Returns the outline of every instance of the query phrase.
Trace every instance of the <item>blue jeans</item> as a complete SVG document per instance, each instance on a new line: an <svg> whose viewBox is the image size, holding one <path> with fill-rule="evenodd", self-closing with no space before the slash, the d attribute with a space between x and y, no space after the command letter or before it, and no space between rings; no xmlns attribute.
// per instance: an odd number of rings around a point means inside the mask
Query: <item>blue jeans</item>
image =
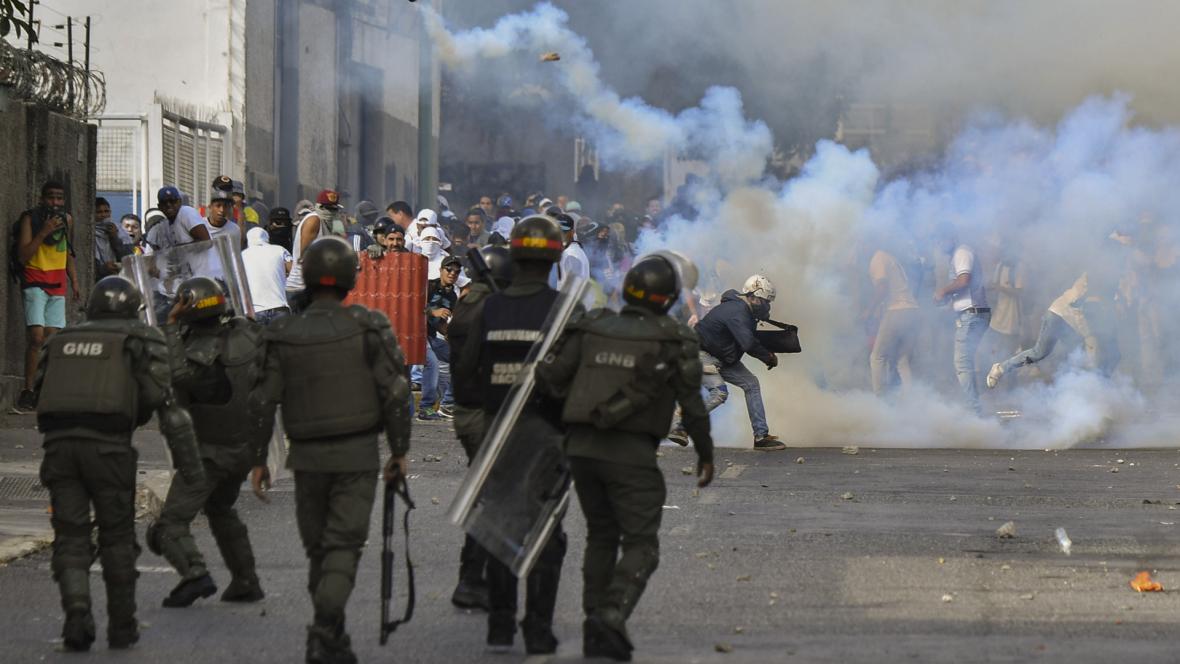
<svg viewBox="0 0 1180 664"><path fill-rule="evenodd" d="M728 397L727 383L732 384L743 391L755 441L769 435L764 404L762 400L759 380L739 361L728 365L722 365L719 360L705 352L701 352L700 357L705 369L702 379L702 385L706 391L704 400L707 410L711 412L724 403Z"/></svg>
<svg viewBox="0 0 1180 664"><path fill-rule="evenodd" d="M1020 367L1034 364L1048 357L1055 347L1059 339L1070 329L1061 317L1050 311L1046 311L1042 319L1039 333L1034 346L1017 354L1001 363L1003 369L1005 373Z"/></svg>
<svg viewBox="0 0 1180 664"><path fill-rule="evenodd" d="M290 314L290 310L287 306L274 308L255 312L255 321L260 324L265 326L277 319L286 316Z"/></svg>
<svg viewBox="0 0 1180 664"><path fill-rule="evenodd" d="M426 350L426 361L422 373L422 392L420 406L422 410L433 406L441 398L440 405L447 406L454 404L451 388L449 357L449 348L447 342L430 335Z"/></svg>
<svg viewBox="0 0 1180 664"><path fill-rule="evenodd" d="M978 415L982 414L976 378L975 356L983 337L989 327L991 312L973 313L965 311L957 314L954 341L954 369L968 406Z"/></svg>

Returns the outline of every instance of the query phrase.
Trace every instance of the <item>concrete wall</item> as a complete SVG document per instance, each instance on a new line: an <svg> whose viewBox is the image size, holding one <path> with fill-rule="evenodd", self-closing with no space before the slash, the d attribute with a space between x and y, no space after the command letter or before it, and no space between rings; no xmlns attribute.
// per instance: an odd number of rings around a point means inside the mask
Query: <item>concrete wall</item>
<svg viewBox="0 0 1180 664"><path fill-rule="evenodd" d="M17 284L7 277L7 269L12 239L11 228L22 212L38 203L41 184L50 179L60 180L67 188L67 208L74 218L73 244L76 254L75 263L84 298L93 284L93 209L95 173L96 128L23 102L12 101L0 95L0 151L5 157L0 163L0 247L5 273L0 286L0 299L4 304L3 322L0 326L0 375L0 406L7 407L13 388L20 384L9 377L23 375L25 341L23 305ZM72 322L78 319L83 302L67 302L67 316Z"/></svg>

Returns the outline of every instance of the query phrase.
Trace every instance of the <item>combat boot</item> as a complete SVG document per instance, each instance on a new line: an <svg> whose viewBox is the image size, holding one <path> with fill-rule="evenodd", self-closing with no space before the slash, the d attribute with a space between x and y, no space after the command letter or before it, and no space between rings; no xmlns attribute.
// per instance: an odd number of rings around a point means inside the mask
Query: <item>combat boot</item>
<svg viewBox="0 0 1180 664"><path fill-rule="evenodd" d="M343 632L343 625L332 625L322 622L318 622L308 627L308 634L305 660L307 664L356 664L357 659L352 650L349 636Z"/></svg>
<svg viewBox="0 0 1180 664"><path fill-rule="evenodd" d="M66 617L62 633L63 643L66 649L72 651L88 651L95 638L95 626L91 611L89 580L89 571L84 568L68 568L57 573L57 580L62 597L62 607Z"/></svg>
<svg viewBox="0 0 1180 664"><path fill-rule="evenodd" d="M602 609L587 618L584 624L584 635L588 633L593 635L596 645L597 656L611 658L617 661L631 661L631 654L633 647L621 613L616 609Z"/></svg>
<svg viewBox="0 0 1180 664"><path fill-rule="evenodd" d="M80 652L89 650L96 637L96 630L94 620L89 608L72 610L67 614L62 633L63 643L66 650Z"/></svg>
<svg viewBox="0 0 1180 664"><path fill-rule="evenodd" d="M552 630L551 624L527 616L521 623L521 628L525 643L526 653L531 655L538 654L551 654L556 652L559 642Z"/></svg>
<svg viewBox="0 0 1180 664"><path fill-rule="evenodd" d="M256 575L251 578L234 577L219 599L224 602L238 602L242 603L255 602L262 600L265 596Z"/></svg>
<svg viewBox="0 0 1180 664"><path fill-rule="evenodd" d="M123 649L131 647L139 640L138 620L136 618L136 586L138 574L135 568L135 562L139 551L137 546L133 543L129 545L112 545L101 549L104 582L106 587L108 622L107 632L108 646L113 649Z"/></svg>
<svg viewBox="0 0 1180 664"><path fill-rule="evenodd" d="M516 629L515 618L512 612L502 611L490 611L488 618L487 646L490 651L500 653L506 652L512 648Z"/></svg>
<svg viewBox="0 0 1180 664"><path fill-rule="evenodd" d="M195 578L182 580L161 603L164 608L182 608L190 606L198 599L210 597L216 593L217 587L210 575L207 573Z"/></svg>
<svg viewBox="0 0 1180 664"><path fill-rule="evenodd" d="M461 551L461 561L459 573L459 580L451 598L452 604L459 608L489 610L489 590L488 585L483 576L486 561L479 546L468 536Z"/></svg>
<svg viewBox="0 0 1180 664"><path fill-rule="evenodd" d="M210 526L219 550L233 578L220 598L224 602L257 602L265 597L260 585L256 572L255 560L247 530L234 511L230 511L210 518Z"/></svg>

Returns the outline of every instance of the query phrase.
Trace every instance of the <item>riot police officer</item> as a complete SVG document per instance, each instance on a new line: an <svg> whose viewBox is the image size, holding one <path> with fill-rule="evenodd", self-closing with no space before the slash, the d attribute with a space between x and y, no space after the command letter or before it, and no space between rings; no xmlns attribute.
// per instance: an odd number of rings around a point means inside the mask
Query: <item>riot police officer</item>
<svg viewBox="0 0 1180 664"><path fill-rule="evenodd" d="M632 646L625 625L659 560L658 533L666 491L655 453L660 441L669 431L676 404L680 403L683 424L692 438L698 457L698 486L706 486L712 479L713 448L708 415L700 393L702 371L696 333L666 314L684 288L692 288L678 276L689 272L687 260L668 251L641 259L624 277L623 292L626 304L620 313L599 309L569 325L554 351L537 367L540 388L565 401L561 418L567 426L566 451L588 531L583 570L584 654L588 657L604 656L629 662Z"/></svg>
<svg viewBox="0 0 1180 664"><path fill-rule="evenodd" d="M472 280L465 295L458 301L447 329L452 366L457 366L474 322L482 316L483 306L488 296L505 288L511 280L514 268L508 248L487 246L478 250L488 271L484 274L468 269ZM454 374L452 385L454 415L453 426L470 465L485 434L486 422L477 375L458 376ZM485 573L487 554L472 537L466 536L460 557L459 581L452 595L452 603L459 608L488 608L488 591Z"/></svg>
<svg viewBox="0 0 1180 664"><path fill-rule="evenodd" d="M144 298L129 280L111 275L98 282L88 302L86 322L63 330L49 341L39 363L35 381L41 396L37 413L39 429L44 433L44 456L40 473L42 483L50 490L54 535L52 566L66 616L62 639L67 650L88 650L95 637L89 586L89 568L97 554L102 563L108 610L108 643L111 648L128 648L139 639L135 600L137 547L134 524L137 451L131 444L133 431L148 421L155 410L175 462L186 482L201 482L204 476L189 415L173 398L165 341L160 331L137 320ZM98 527L97 552L90 541L94 522Z"/></svg>
<svg viewBox="0 0 1180 664"><path fill-rule="evenodd" d="M410 394L403 354L385 314L356 305L344 307L342 301L357 282L358 259L350 245L337 237L324 237L311 243L302 261L309 305L302 312L277 320L265 331L265 375L254 398L264 415L282 403L283 426L291 442L287 465L294 473L297 526L309 561L308 589L314 606L314 623L308 627L306 662L356 662L345 627L345 606L353 588L359 559L367 537L380 466L378 433L385 432L391 456L383 471L387 482L405 474L410 431ZM264 447L251 474L255 492L261 492L268 480Z"/></svg>
<svg viewBox="0 0 1180 664"><path fill-rule="evenodd" d="M261 374L261 325L243 317L226 317L229 311L222 287L207 277L193 277L182 283L164 329L169 345L176 393L192 416L205 472L205 482L173 481L159 516L146 533L149 549L167 559L182 579L163 601L163 607L187 607L200 598L211 596L218 590L190 531L190 524L201 510L206 514L211 531L232 578L220 600L228 602L255 602L264 597L255 569L255 560L246 527L233 509L242 485L254 464L258 447L267 445L271 429L247 406L249 394Z"/></svg>
<svg viewBox="0 0 1180 664"><path fill-rule="evenodd" d="M563 245L561 231L552 219L537 214L521 219L512 230L509 251L516 272L506 290L486 297L482 311L472 324L458 362L452 366L456 381L480 385L479 399L487 418L493 417L502 404L533 343L540 338L542 326L558 295L548 284L549 272L561 256ZM565 535L559 523L543 548L527 579L525 616L521 624L528 654L555 653L558 642L552 630L552 621L566 544ZM512 646L516 630L517 592L518 580L506 565L490 556L487 562L489 592L489 616L487 642L492 650L506 650ZM522 414L517 426L529 430L532 422L545 419L544 408L533 402ZM551 427L537 422L537 449L561 443L544 439Z"/></svg>

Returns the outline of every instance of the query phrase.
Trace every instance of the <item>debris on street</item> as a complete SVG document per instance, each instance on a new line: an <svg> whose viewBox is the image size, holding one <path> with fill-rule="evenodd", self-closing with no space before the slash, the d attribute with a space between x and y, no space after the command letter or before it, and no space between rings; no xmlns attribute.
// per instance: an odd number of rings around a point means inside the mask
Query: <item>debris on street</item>
<svg viewBox="0 0 1180 664"><path fill-rule="evenodd" d="M1012 521L1008 521L998 528L996 532L997 537L1001 539L1013 539L1016 535L1016 524Z"/></svg>
<svg viewBox="0 0 1180 664"><path fill-rule="evenodd" d="M1164 589L1161 583L1152 580L1149 571L1140 571L1130 583L1130 585L1136 592L1162 592Z"/></svg>
<svg viewBox="0 0 1180 664"><path fill-rule="evenodd" d="M859 454L859 446L844 446L842 449L842 454L847 455L855 455Z"/></svg>
<svg viewBox="0 0 1180 664"><path fill-rule="evenodd" d="M1060 527L1056 529L1055 534L1057 541L1061 549L1067 556L1071 554L1072 542L1064 528Z"/></svg>

